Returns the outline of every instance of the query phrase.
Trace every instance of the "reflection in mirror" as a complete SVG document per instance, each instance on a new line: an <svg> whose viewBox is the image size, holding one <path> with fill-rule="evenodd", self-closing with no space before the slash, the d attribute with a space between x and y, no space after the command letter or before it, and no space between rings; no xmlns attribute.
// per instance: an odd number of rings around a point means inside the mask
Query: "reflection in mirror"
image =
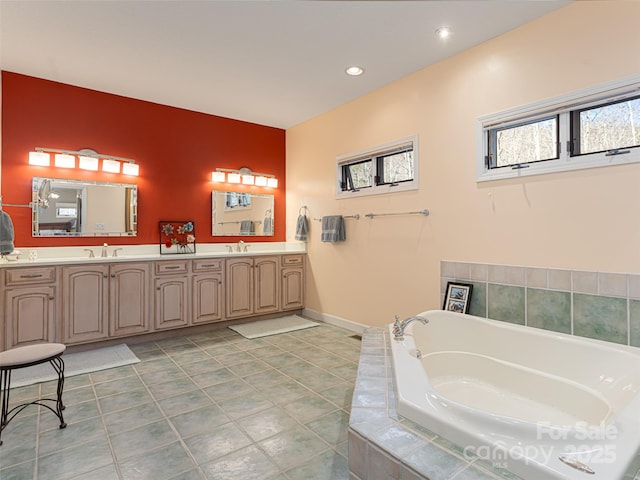
<svg viewBox="0 0 640 480"><path fill-rule="evenodd" d="M274 235L274 199L273 195L217 191L213 190L212 195L212 235L217 236L231 235L268 236Z"/></svg>
<svg viewBox="0 0 640 480"><path fill-rule="evenodd" d="M135 236L137 232L137 185L127 184L34 177L32 185L32 202L33 236Z"/></svg>

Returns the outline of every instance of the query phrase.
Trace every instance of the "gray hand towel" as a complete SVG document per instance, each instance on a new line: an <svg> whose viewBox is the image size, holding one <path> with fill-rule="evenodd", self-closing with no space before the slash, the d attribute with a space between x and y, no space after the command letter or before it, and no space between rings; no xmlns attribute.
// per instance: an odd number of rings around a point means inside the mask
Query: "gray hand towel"
<svg viewBox="0 0 640 480"><path fill-rule="evenodd" d="M299 215L297 220L296 229L295 240L306 241L308 240L308 221L306 215Z"/></svg>
<svg viewBox="0 0 640 480"><path fill-rule="evenodd" d="M265 217L263 224L263 234L266 235L272 235L274 232L273 219L270 217Z"/></svg>
<svg viewBox="0 0 640 480"><path fill-rule="evenodd" d="M0 210L0 254L7 254L13 252L14 248L14 229L12 221L9 215L5 211Z"/></svg>
<svg viewBox="0 0 640 480"><path fill-rule="evenodd" d="M249 220L244 220L246 221L241 221L240 235L249 235L254 233L254 225L253 221Z"/></svg>
<svg viewBox="0 0 640 480"><path fill-rule="evenodd" d="M322 217L322 227L321 242L337 242L346 240L346 235L344 223L344 217L340 215L328 216Z"/></svg>

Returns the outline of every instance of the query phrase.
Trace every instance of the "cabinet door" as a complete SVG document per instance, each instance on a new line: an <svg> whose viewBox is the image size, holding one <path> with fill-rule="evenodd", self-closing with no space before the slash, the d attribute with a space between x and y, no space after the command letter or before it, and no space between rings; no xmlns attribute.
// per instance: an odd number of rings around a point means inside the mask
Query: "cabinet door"
<svg viewBox="0 0 640 480"><path fill-rule="evenodd" d="M254 279L253 270L253 258L244 258L228 259L226 265L226 281L225 285L226 295L226 318L237 318L247 316L253 314L253 283Z"/></svg>
<svg viewBox="0 0 640 480"><path fill-rule="evenodd" d="M283 268L282 273L282 310L302 308L304 305L304 272L302 268Z"/></svg>
<svg viewBox="0 0 640 480"><path fill-rule="evenodd" d="M279 305L279 292L280 288L279 267L279 257L256 257L254 260L254 313L266 313L278 311Z"/></svg>
<svg viewBox="0 0 640 480"><path fill-rule="evenodd" d="M0 345L8 349L35 343L56 341L55 334L56 323L55 318L55 286L33 286L6 290L5 297L6 345Z"/></svg>
<svg viewBox="0 0 640 480"><path fill-rule="evenodd" d="M155 278L155 328L159 330L164 329L181 327L188 325L188 279L185 275L180 277Z"/></svg>
<svg viewBox="0 0 640 480"><path fill-rule="evenodd" d="M109 265L84 265L82 266L64 267L62 271L63 279L63 319L62 330L63 342L71 344L103 339L108 337L108 309Z"/></svg>
<svg viewBox="0 0 640 480"><path fill-rule="evenodd" d="M223 319L222 302L222 273L210 273L208 274L200 274L192 276L192 299L193 311L192 324L198 324L219 321Z"/></svg>
<svg viewBox="0 0 640 480"><path fill-rule="evenodd" d="M110 304L109 327L111 336L130 335L149 331L150 305L149 283L150 269L148 264L127 263L111 265L110 270Z"/></svg>

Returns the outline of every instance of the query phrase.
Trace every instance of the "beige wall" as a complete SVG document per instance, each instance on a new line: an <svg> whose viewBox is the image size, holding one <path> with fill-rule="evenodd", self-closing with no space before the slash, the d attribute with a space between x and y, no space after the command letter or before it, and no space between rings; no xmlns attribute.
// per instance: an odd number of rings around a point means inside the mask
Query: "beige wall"
<svg viewBox="0 0 640 480"><path fill-rule="evenodd" d="M287 131L287 240L293 240L299 206L308 205L310 218L326 215L430 209L430 217L410 216L346 220L347 242L336 244L320 242L320 222L311 221L307 307L314 311L369 325L387 324L396 312L402 317L440 306L439 261L446 260L592 270L606 272L640 272L640 165L619 166L479 184L475 180L476 119L480 116L538 101L640 72L640 36L637 32L640 2L577 2L497 38L423 70ZM338 200L334 198L335 157L414 134L420 137L420 191Z"/></svg>

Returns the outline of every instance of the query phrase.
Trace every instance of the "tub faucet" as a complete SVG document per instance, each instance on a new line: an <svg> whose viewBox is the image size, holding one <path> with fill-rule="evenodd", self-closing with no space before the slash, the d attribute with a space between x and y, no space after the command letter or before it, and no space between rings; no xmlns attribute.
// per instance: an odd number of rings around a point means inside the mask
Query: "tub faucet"
<svg viewBox="0 0 640 480"><path fill-rule="evenodd" d="M413 316L401 321L397 315L395 315L395 320L393 330L394 336L394 340L400 341L404 341L404 331L407 326L416 321L418 321L425 325L428 323L428 319L420 316Z"/></svg>

